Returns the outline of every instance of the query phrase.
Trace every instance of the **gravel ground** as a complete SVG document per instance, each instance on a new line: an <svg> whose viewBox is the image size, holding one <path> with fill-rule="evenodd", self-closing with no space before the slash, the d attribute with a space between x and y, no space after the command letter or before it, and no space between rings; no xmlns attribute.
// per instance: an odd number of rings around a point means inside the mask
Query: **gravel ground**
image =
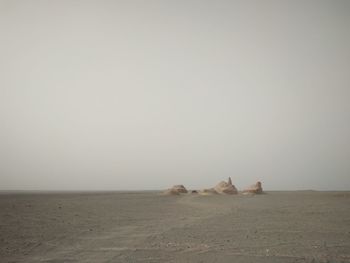
<svg viewBox="0 0 350 263"><path fill-rule="evenodd" d="M295 192L269 192L263 195L249 196L240 195L234 196L201 196L195 195L163 196L156 192L97 192L63 193L0 193L0 262L131 262L297 262L350 262L350 192L331 192L297 191Z"/></svg>

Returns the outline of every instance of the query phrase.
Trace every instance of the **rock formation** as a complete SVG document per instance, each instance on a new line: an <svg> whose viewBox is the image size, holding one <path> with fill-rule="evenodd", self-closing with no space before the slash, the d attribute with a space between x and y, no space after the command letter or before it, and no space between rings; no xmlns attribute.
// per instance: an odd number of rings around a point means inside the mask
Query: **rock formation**
<svg viewBox="0 0 350 263"><path fill-rule="evenodd" d="M163 193L167 195L180 195L182 193L188 193L187 189L182 185L174 185L173 187L164 191Z"/></svg>
<svg viewBox="0 0 350 263"><path fill-rule="evenodd" d="M179 192L180 193L188 193L187 189L183 186L185 185L175 185L171 188Z"/></svg>
<svg viewBox="0 0 350 263"><path fill-rule="evenodd" d="M244 190L243 193L259 194L262 194L263 192L262 185L260 181L257 182L257 183Z"/></svg>
<svg viewBox="0 0 350 263"><path fill-rule="evenodd" d="M229 177L227 182L223 181L217 184L214 188L204 189L199 191L195 190L190 191L191 194L209 195L220 194L229 195L233 195L238 194L238 192L236 188L232 183L232 181L230 177ZM163 194L170 195L178 195L188 193L187 189L182 185L174 185L173 187L164 191ZM261 183L259 182L258 181L257 185L251 188L247 189L248 193L250 193L250 191L256 191L253 193L262 193Z"/></svg>
<svg viewBox="0 0 350 263"><path fill-rule="evenodd" d="M217 193L222 194L228 194L232 195L233 194L237 194L238 192L236 188L232 183L231 179L229 176L228 182L222 181L215 186L214 188Z"/></svg>

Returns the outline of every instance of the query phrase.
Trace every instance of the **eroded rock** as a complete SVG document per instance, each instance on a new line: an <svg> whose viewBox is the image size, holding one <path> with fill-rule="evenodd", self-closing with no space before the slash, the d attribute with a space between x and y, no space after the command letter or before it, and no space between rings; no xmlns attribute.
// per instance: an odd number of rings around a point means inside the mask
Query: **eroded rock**
<svg viewBox="0 0 350 263"><path fill-rule="evenodd" d="M187 189L183 186L185 185L174 185L173 187L164 191L163 194L170 195L180 195L182 193L188 193Z"/></svg>
<svg viewBox="0 0 350 263"><path fill-rule="evenodd" d="M242 192L245 193L258 194L262 194L263 192L262 185L260 181L257 182L257 183L249 187Z"/></svg>

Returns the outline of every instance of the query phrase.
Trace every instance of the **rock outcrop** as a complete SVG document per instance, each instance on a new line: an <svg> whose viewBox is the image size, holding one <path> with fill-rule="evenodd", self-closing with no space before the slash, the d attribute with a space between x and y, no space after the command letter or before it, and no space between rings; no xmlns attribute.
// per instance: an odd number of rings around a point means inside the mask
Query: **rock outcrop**
<svg viewBox="0 0 350 263"><path fill-rule="evenodd" d="M210 195L220 194L227 195L233 195L238 194L236 187L232 184L232 180L229 176L227 183L226 181L222 181L215 186L216 187L200 190L199 191L195 190L190 191L191 194ZM168 195L177 195L184 194L188 193L188 190L182 185L174 185L173 187L164 191L163 194ZM262 189L261 184L259 181L257 184L245 190L246 193L258 193L258 194L262 193Z"/></svg>
<svg viewBox="0 0 350 263"><path fill-rule="evenodd" d="M171 188L179 192L180 193L188 193L187 189L183 186L185 185L175 185Z"/></svg>
<svg viewBox="0 0 350 263"><path fill-rule="evenodd" d="M164 191L163 194L170 195L180 195L182 193L188 193L187 189L182 185L174 185L173 187Z"/></svg>
<svg viewBox="0 0 350 263"><path fill-rule="evenodd" d="M214 187L215 191L219 193L220 194L231 194L229 195L237 194L238 192L236 188L232 183L231 179L229 176L228 182L222 181L219 183Z"/></svg>
<svg viewBox="0 0 350 263"><path fill-rule="evenodd" d="M243 189L243 193L259 194L262 194L263 192L262 185L260 181L257 182L257 183L244 190Z"/></svg>

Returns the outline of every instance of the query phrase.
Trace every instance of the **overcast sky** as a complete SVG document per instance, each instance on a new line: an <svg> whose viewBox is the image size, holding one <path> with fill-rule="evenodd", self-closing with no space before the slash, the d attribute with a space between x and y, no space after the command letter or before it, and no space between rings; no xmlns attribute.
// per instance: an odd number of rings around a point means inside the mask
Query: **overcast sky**
<svg viewBox="0 0 350 263"><path fill-rule="evenodd" d="M237 188L242 189L260 179L269 190L313 189L320 190L350 190L350 1L260 1L193 1L189 0L155 1L0 1L0 189L45 190L63 190L162 189L175 184L183 184L189 188L210 187L230 175Z"/></svg>

